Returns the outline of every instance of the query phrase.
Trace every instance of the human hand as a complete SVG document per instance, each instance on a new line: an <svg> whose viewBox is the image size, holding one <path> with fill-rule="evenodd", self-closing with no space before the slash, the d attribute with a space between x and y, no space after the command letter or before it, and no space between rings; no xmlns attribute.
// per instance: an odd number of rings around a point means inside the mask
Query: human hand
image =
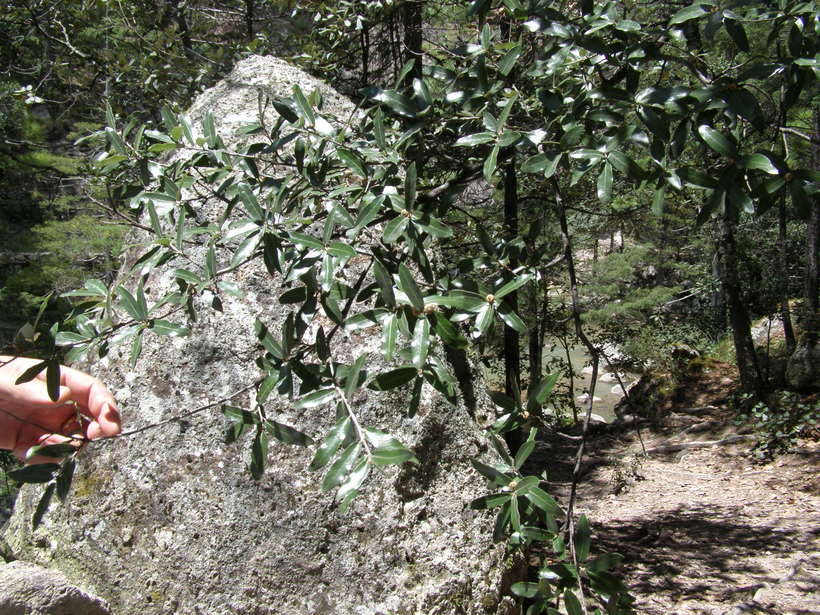
<svg viewBox="0 0 820 615"><path fill-rule="evenodd" d="M79 446L85 441L118 434L120 430L120 418L114 398L101 381L85 373L64 366L60 366L60 391L56 401L51 401L47 390L45 369L32 380L18 385L14 382L28 369L41 361L37 359L4 356L0 356L0 447L11 451L23 461L29 448L36 445L46 445L70 442ZM31 463L55 462L53 458L35 456L27 461Z"/></svg>

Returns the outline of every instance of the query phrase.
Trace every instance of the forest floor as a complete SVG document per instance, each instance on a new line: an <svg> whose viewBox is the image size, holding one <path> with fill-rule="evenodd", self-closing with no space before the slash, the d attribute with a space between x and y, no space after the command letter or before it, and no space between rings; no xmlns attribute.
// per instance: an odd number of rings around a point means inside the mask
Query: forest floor
<svg viewBox="0 0 820 615"><path fill-rule="evenodd" d="M577 510L588 515L594 529L593 545L624 556L622 572L637 601L636 612L652 615L744 615L748 613L780 615L820 615L820 442L801 440L793 451L761 464L750 455L751 440L734 423L734 414L727 406L737 376L730 367L720 364L688 381L662 403L655 419L642 426L640 439L634 428L609 429L592 437L578 494ZM566 492L569 462L550 469L556 493ZM722 445L699 447L684 443L730 440ZM553 460L568 459L554 450ZM644 457L641 442L649 454Z"/></svg>

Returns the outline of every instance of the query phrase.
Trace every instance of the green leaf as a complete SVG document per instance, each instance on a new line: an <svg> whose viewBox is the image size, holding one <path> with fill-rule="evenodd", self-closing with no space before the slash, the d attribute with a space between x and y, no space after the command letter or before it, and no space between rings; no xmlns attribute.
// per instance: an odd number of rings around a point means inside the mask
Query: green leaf
<svg viewBox="0 0 820 615"><path fill-rule="evenodd" d="M705 188L713 189L718 188L720 184L717 180L694 168L690 167L685 167L677 170L678 176L684 181L690 184Z"/></svg>
<svg viewBox="0 0 820 615"><path fill-rule="evenodd" d="M724 18L724 25L728 33L739 49L745 52L749 52L749 42L745 30L740 22L733 19Z"/></svg>
<svg viewBox="0 0 820 615"><path fill-rule="evenodd" d="M299 85L293 85L293 98L297 109L297 113L310 125L315 124L316 120L315 112L303 93Z"/></svg>
<svg viewBox="0 0 820 615"><path fill-rule="evenodd" d="M706 8L707 4L703 2L691 5L680 10L671 18L669 25L673 25L681 23L707 15L710 11Z"/></svg>
<svg viewBox="0 0 820 615"><path fill-rule="evenodd" d="M380 290L381 297L387 307L392 308L396 305L395 296L393 288L393 279L384 265L380 260L374 258L374 275Z"/></svg>
<svg viewBox="0 0 820 615"><path fill-rule="evenodd" d="M25 466L22 468L10 471L6 475L14 481L22 483L45 483L51 481L59 470L61 465L54 463L46 463L44 464L37 464Z"/></svg>
<svg viewBox="0 0 820 615"><path fill-rule="evenodd" d="M60 394L60 363L56 360L49 360L46 370L46 382L48 397L53 401L58 401Z"/></svg>
<svg viewBox="0 0 820 615"><path fill-rule="evenodd" d="M352 427L352 422L349 416L345 416L339 419L318 448L309 467L312 472L325 466L337 451L339 447L346 437L350 428Z"/></svg>
<svg viewBox="0 0 820 615"><path fill-rule="evenodd" d="M591 530L589 522L586 516L582 514L578 519L576 524L575 539L575 549L577 560L580 562L585 562L589 554L591 539Z"/></svg>
<svg viewBox="0 0 820 615"><path fill-rule="evenodd" d="M333 387L329 387L314 391L297 400L294 404L294 408L299 409L305 409L320 406L331 401L336 397L337 393L336 389Z"/></svg>
<svg viewBox="0 0 820 615"><path fill-rule="evenodd" d="M528 273L519 274L493 293L496 301L513 292L533 279L533 275Z"/></svg>
<svg viewBox="0 0 820 615"><path fill-rule="evenodd" d="M430 328L430 321L425 317L420 317L416 323L413 337L411 341L411 352L412 360L416 368L420 369L424 366L426 362L430 344L429 334Z"/></svg>
<svg viewBox="0 0 820 615"><path fill-rule="evenodd" d="M36 445L29 448L26 452L25 457L26 461L29 461L36 456L41 456L53 458L62 458L78 451L76 446L68 442L65 443L61 443L48 445Z"/></svg>
<svg viewBox="0 0 820 615"><path fill-rule="evenodd" d="M477 312L474 326L474 330L480 335L486 334L493 322L494 311L491 304L490 304L485 301L484 305Z"/></svg>
<svg viewBox="0 0 820 615"><path fill-rule="evenodd" d="M252 477L256 480L260 479L264 472L267 457L268 445L268 441L266 433L262 430L258 430L254 439L251 449L251 457L250 470Z"/></svg>
<svg viewBox="0 0 820 615"><path fill-rule="evenodd" d="M460 334L458 330L446 316L434 313L430 315L435 332L442 340L446 345L459 349L466 349L468 345L468 340Z"/></svg>
<svg viewBox="0 0 820 615"><path fill-rule="evenodd" d="M589 561L586 568L592 573L604 572L618 567L623 559L623 556L617 553L604 553Z"/></svg>
<svg viewBox="0 0 820 615"><path fill-rule="evenodd" d="M398 269L400 283L399 287L407 296L412 306L419 312L423 312L425 303L423 296L410 271L403 263L400 263Z"/></svg>
<svg viewBox="0 0 820 615"><path fill-rule="evenodd" d="M564 593L564 603L567 611L567 615L585 615L579 600L571 590L567 589Z"/></svg>
<svg viewBox="0 0 820 615"><path fill-rule="evenodd" d="M339 485L349 473L355 462L361 450L361 444L357 441L349 445L332 465L323 479L321 488L323 492L329 491Z"/></svg>
<svg viewBox="0 0 820 615"><path fill-rule="evenodd" d="M167 320L161 319L156 319L151 322L149 329L159 335L175 337L185 337L190 335L190 329Z"/></svg>
<svg viewBox="0 0 820 615"><path fill-rule="evenodd" d="M659 216L663 213L665 201L666 186L665 185L655 190L651 206L651 210L654 215Z"/></svg>
<svg viewBox="0 0 820 615"><path fill-rule="evenodd" d="M603 166L602 170L598 177L597 184L597 196L602 203L606 203L610 201L612 196L612 190L613 178L612 167L610 163L606 162Z"/></svg>
<svg viewBox="0 0 820 615"><path fill-rule="evenodd" d="M539 595L540 592L538 583L532 582L515 582L510 588L514 594L522 598L532 599Z"/></svg>
<svg viewBox="0 0 820 615"><path fill-rule="evenodd" d="M384 391L399 387L407 383L418 375L418 368L410 366L406 367L402 367L380 374L373 379L367 387L373 390Z"/></svg>
<svg viewBox="0 0 820 615"><path fill-rule="evenodd" d="M490 480L492 484L501 487L507 487L512 480L512 476L501 472L495 468L471 458L471 463L476 470L486 478Z"/></svg>
<svg viewBox="0 0 820 615"><path fill-rule="evenodd" d="M528 410L532 410L545 403L560 376L560 372L555 372L540 380L535 386L531 386L528 395L527 406Z"/></svg>
<svg viewBox="0 0 820 615"><path fill-rule="evenodd" d="M274 108L277 112L281 116L287 121L292 124L294 124L298 121L298 117L291 107L283 101L274 100L270 102Z"/></svg>
<svg viewBox="0 0 820 615"><path fill-rule="evenodd" d="M349 368L345 377L345 384L344 393L347 399L351 399L358 388L360 386L359 377L364 366L367 360L367 356L363 354L359 356Z"/></svg>
<svg viewBox="0 0 820 615"><path fill-rule="evenodd" d="M390 435L371 428L365 428L365 434L368 440L374 448L371 455L374 464L379 465L399 465L407 461L413 461L419 463L412 451Z"/></svg>
<svg viewBox="0 0 820 615"><path fill-rule="evenodd" d="M56 492L60 501L65 501L70 489L76 465L74 458L67 458L61 465L56 481Z"/></svg>
<svg viewBox="0 0 820 615"><path fill-rule="evenodd" d="M538 487L532 487L524 496L531 501L534 505L542 510L549 515L554 516L558 515L560 512L560 508L554 498Z"/></svg>
<svg viewBox="0 0 820 615"><path fill-rule="evenodd" d="M496 493L484 496L483 496L474 500L470 503L470 509L479 510L489 509L501 506L509 501L513 496L508 493Z"/></svg>
<svg viewBox="0 0 820 615"><path fill-rule="evenodd" d="M525 324L506 302L497 303L497 312L499 316L506 325L518 332L522 334L527 334L528 330Z"/></svg>
<svg viewBox="0 0 820 615"><path fill-rule="evenodd" d="M707 125L699 125L697 131L708 146L716 152L726 157L737 158L737 147L727 137L718 131Z"/></svg>
<svg viewBox="0 0 820 615"><path fill-rule="evenodd" d="M373 126L374 136L377 144L382 150L387 149L387 142L385 137L384 120L384 115L381 108L377 108L373 116Z"/></svg>
<svg viewBox="0 0 820 615"><path fill-rule="evenodd" d="M458 147L470 147L494 141L496 137L495 133L491 132L481 132L465 136L457 139L454 145Z"/></svg>
<svg viewBox="0 0 820 615"><path fill-rule="evenodd" d="M499 73L505 76L509 75L516 63L522 52L521 45L517 44L507 52L498 65L498 69Z"/></svg>
<svg viewBox="0 0 820 615"><path fill-rule="evenodd" d="M336 153L339 158L345 166L352 170L354 174L366 179L368 176L367 166L364 160L355 152L342 148L337 148Z"/></svg>
<svg viewBox="0 0 820 615"><path fill-rule="evenodd" d="M535 443L535 436L537 432L537 429L533 427L530 431L528 439L519 447L514 459L514 467L519 470L523 464L527 459L534 449ZM537 478L536 483L537 485Z"/></svg>
<svg viewBox="0 0 820 615"><path fill-rule="evenodd" d="M46 488L41 497L38 503L32 518L32 529L36 529L40 524L49 507L56 486L55 483L50 483Z"/></svg>
<svg viewBox="0 0 820 615"><path fill-rule="evenodd" d="M405 192L404 196L405 204L405 208L409 211L413 209L416 200L417 182L417 171L415 162L412 162L407 168L405 178Z"/></svg>
<svg viewBox="0 0 820 615"><path fill-rule="evenodd" d="M408 218L402 215L398 215L387 223L384 228L384 239L385 243L390 244L395 243L405 230L408 223Z"/></svg>
<svg viewBox="0 0 820 615"><path fill-rule="evenodd" d="M203 119L203 130L209 147L213 148L217 146L218 139L215 127L214 117L211 109L207 110Z"/></svg>
<svg viewBox="0 0 820 615"><path fill-rule="evenodd" d="M144 320L148 318L147 310L143 310L142 307L135 297L123 286L118 285L115 290L120 299L122 308L135 320Z"/></svg>
<svg viewBox="0 0 820 615"><path fill-rule="evenodd" d="M135 366L141 354L144 329L140 329L133 338L131 346L131 350L129 359L129 363L132 368Z"/></svg>
<svg viewBox="0 0 820 615"><path fill-rule="evenodd" d="M377 90L376 93L371 95L372 99L385 105L395 113L402 116L410 118L415 118L417 114L417 109L412 100L404 96L393 90Z"/></svg>
<svg viewBox="0 0 820 615"><path fill-rule="evenodd" d="M780 172L768 156L762 153L755 153L742 157L738 162L738 164L741 168L759 170L771 175L776 175Z"/></svg>
<svg viewBox="0 0 820 615"><path fill-rule="evenodd" d="M522 526L520 530L521 535L528 540L532 541L549 542L553 539L553 534L541 528L529 526Z"/></svg>
<svg viewBox="0 0 820 615"><path fill-rule="evenodd" d="M342 258L348 260L356 256L356 252L354 248L347 244L342 242L333 242L328 246L327 251L330 254L335 257Z"/></svg>
<svg viewBox="0 0 820 615"><path fill-rule="evenodd" d="M488 305L485 297L469 291L455 291L454 293L446 295L436 295L425 297L425 303L433 305L440 305L454 308L465 311L476 311Z"/></svg>
<svg viewBox="0 0 820 615"><path fill-rule="evenodd" d="M488 183L492 183L492 178L497 166L497 159L499 151L499 146L495 145L485 161L483 167L483 174L485 179Z"/></svg>
<svg viewBox="0 0 820 615"><path fill-rule="evenodd" d="M312 444L313 440L307 435L299 431L294 428L279 422L272 420L268 420L264 422L264 427L268 433L281 442L293 445L306 446Z"/></svg>
<svg viewBox="0 0 820 615"><path fill-rule="evenodd" d="M336 500L341 502L340 509L343 513L347 508L352 500L357 494L359 489L368 476L371 467L369 461L366 457L361 457L353 467L346 479L343 480L336 495Z"/></svg>
<svg viewBox="0 0 820 615"><path fill-rule="evenodd" d="M520 514L518 497L512 497L510 500L510 520L513 530L517 532L521 530L521 521Z"/></svg>

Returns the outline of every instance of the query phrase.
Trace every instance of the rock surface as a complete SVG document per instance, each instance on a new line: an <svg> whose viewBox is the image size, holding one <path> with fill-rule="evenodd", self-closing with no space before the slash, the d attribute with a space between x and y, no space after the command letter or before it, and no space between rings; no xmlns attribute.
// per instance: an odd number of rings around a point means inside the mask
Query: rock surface
<svg viewBox="0 0 820 615"><path fill-rule="evenodd" d="M17 561L0 565L0 615L111 615L108 604L103 600L90 594L71 584L63 574L28 563Z"/></svg>
<svg viewBox="0 0 820 615"><path fill-rule="evenodd" d="M242 300L223 296L223 315L202 308L192 336L184 338L147 338L138 367L129 370L127 352L115 353L91 368L114 390L123 412L126 431L147 428L135 434L91 445L79 468L68 503L51 508L41 526L32 533L30 520L40 490L24 488L5 537L17 557L54 567L108 599L115 614L274 614L405 615L509 613L509 601L501 600L508 574L503 565L503 548L492 544L492 516L469 510L469 501L487 491L483 481L468 463L476 455L492 462L491 449L470 413L491 418L492 404L478 385L472 407L449 407L426 383L418 416L409 420L403 411L409 394L402 389L391 395L362 394L353 400L362 423L396 434L419 457L419 466L373 472L347 514L340 514L331 495L319 492L320 474L306 471L314 450L271 443L267 472L256 482L246 471L249 441L223 444L226 422L218 411L219 400L230 398L233 405L250 408L257 371L253 322L258 315L274 330L282 320L279 284L260 267L240 270L233 279L245 291ZM259 92L288 97L295 82L306 92L318 87L324 95L326 112L351 114L354 106L325 85L281 60L255 57L242 61L224 81L202 95L189 112L194 124L210 108L227 145L235 144L234 129L256 119ZM283 401L267 412L317 438L333 422L332 409L295 410ZM341 362L366 352L372 370L386 369L378 354L379 339L365 330L349 334ZM147 286L153 293L173 285L171 276L152 273ZM182 421L161 422L197 408L203 409Z"/></svg>
<svg viewBox="0 0 820 615"><path fill-rule="evenodd" d="M798 344L788 361L786 371L786 376L789 386L799 391L811 392L820 390L820 343L813 342L807 334Z"/></svg>

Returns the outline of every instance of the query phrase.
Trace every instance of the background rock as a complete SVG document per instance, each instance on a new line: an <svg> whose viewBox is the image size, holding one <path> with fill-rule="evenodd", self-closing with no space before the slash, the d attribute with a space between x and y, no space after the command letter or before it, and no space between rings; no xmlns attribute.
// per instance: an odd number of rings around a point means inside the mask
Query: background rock
<svg viewBox="0 0 820 615"><path fill-rule="evenodd" d="M0 565L0 615L112 615L106 602L71 584L63 574L28 563L16 561L11 563Z"/></svg>
<svg viewBox="0 0 820 615"><path fill-rule="evenodd" d="M18 557L56 567L109 600L115 613L287 614L374 614L495 613L504 581L503 548L492 544L492 516L468 510L469 501L487 490L468 460L477 454L493 461L480 428L469 414L492 418L492 405L479 385L473 408L451 408L426 383L419 414L411 420L404 413L409 393L361 394L354 401L361 422L394 434L414 449L421 464L410 468L374 471L347 515L338 513L331 494L319 493L320 474L306 471L314 450L271 443L266 474L256 483L247 472L248 440L225 446L222 438L227 424L216 407L128 436L91 445L79 469L68 503L50 510L40 528L32 533L30 519L40 490L29 487L22 492L5 537ZM233 280L245 290L244 299L223 298L223 315L203 307L191 338L146 338L142 357L135 371L129 370L127 352L114 353L93 367L119 399L126 431L142 428L231 396L232 405L250 407L255 379L253 322L258 315L274 332L282 319L279 284L261 268L238 271ZM339 116L353 112L352 104L310 76L277 59L253 57L239 64L229 77L199 98L189 113L195 122L210 108L227 144L235 143L234 129L257 118L258 93L288 96L297 82L306 93L318 86L325 98L325 110ZM296 411L284 403L267 405L277 418L318 438L333 421L332 409ZM368 330L352 332L338 360L348 361L366 352L372 371L387 368L378 355L379 339ZM169 275L152 274L146 286L153 296L174 284Z"/></svg>

